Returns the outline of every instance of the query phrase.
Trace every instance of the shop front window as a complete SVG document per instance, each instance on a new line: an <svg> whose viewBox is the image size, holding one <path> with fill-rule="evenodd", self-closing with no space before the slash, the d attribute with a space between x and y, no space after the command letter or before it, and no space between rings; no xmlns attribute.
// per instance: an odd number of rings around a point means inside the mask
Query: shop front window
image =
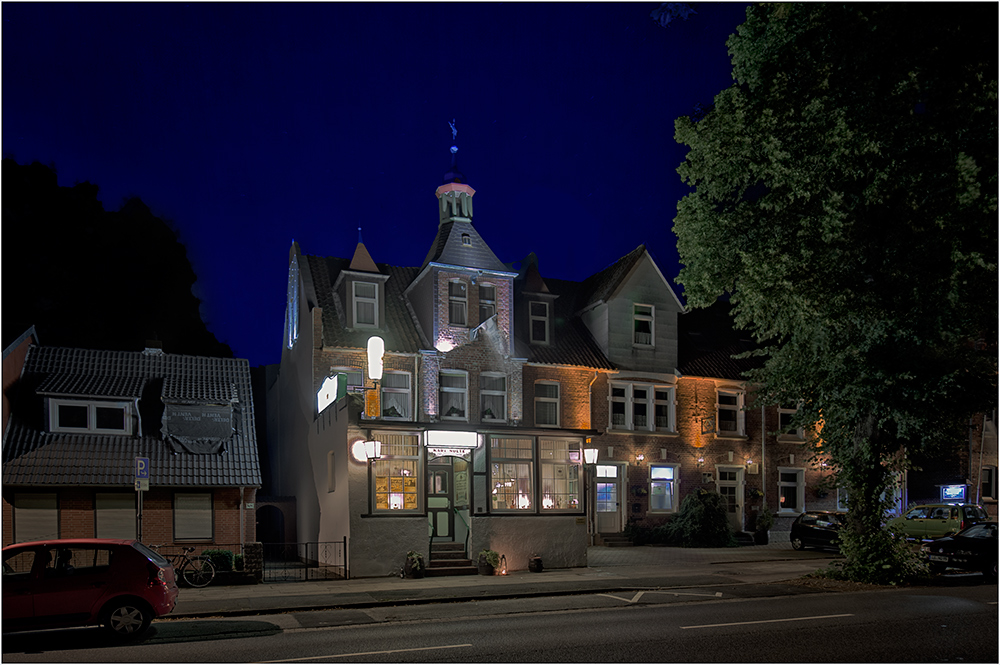
<svg viewBox="0 0 1000 665"><path fill-rule="evenodd" d="M381 432L376 432L375 437L382 442L381 458L372 462L373 498L374 513L415 513L421 511L420 482L422 472L419 439L418 435Z"/></svg>
<svg viewBox="0 0 1000 665"><path fill-rule="evenodd" d="M539 438L539 458L541 477L541 508L543 512L576 512L581 510L582 504L581 465L582 461L580 440L574 439Z"/></svg>
<svg viewBox="0 0 1000 665"><path fill-rule="evenodd" d="M514 438L496 437L491 439L490 459L491 463L491 512L534 511L534 494L533 490L534 478L533 438L528 437Z"/></svg>

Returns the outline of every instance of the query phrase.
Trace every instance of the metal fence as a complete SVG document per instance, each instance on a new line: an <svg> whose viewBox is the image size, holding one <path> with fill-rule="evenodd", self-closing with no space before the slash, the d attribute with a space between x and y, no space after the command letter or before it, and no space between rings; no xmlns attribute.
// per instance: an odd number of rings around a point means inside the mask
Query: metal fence
<svg viewBox="0 0 1000 665"><path fill-rule="evenodd" d="M274 582L349 579L349 569L347 555L347 537L340 541L328 542L276 543L263 543L263 579L265 583Z"/></svg>

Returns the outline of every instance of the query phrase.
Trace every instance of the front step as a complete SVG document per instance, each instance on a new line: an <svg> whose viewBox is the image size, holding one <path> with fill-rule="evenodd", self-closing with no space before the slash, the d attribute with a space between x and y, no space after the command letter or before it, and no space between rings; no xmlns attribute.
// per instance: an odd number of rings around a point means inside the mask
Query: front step
<svg viewBox="0 0 1000 665"><path fill-rule="evenodd" d="M473 575L478 573L477 567L467 556L463 543L443 542L441 543L432 543L428 564L425 575L429 577L446 576Z"/></svg>
<svg viewBox="0 0 1000 665"><path fill-rule="evenodd" d="M634 545L629 538L621 534L599 534L601 540L601 544L606 547L631 547Z"/></svg>

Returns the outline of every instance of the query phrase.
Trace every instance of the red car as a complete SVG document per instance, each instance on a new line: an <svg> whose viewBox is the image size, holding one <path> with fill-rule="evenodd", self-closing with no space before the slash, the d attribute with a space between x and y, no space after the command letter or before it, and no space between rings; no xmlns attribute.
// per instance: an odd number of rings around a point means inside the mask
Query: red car
<svg viewBox="0 0 1000 665"><path fill-rule="evenodd" d="M13 544L3 548L2 622L4 631L91 625L103 625L111 634L123 639L138 637L148 628L153 618L169 614L174 608L178 592L173 565L151 549L134 540L88 539L66 539Z"/></svg>

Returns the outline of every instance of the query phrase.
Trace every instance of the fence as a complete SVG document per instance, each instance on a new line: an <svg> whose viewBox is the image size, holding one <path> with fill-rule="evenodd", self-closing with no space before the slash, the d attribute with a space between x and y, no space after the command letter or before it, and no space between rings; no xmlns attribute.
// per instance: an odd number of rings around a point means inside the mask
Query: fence
<svg viewBox="0 0 1000 665"><path fill-rule="evenodd" d="M160 554L168 556L182 554L184 547L196 547L191 556L206 555L211 558L221 578L231 573L255 578L259 582L278 582L349 579L346 536L342 541L328 542L223 544L171 544L158 547Z"/></svg>

